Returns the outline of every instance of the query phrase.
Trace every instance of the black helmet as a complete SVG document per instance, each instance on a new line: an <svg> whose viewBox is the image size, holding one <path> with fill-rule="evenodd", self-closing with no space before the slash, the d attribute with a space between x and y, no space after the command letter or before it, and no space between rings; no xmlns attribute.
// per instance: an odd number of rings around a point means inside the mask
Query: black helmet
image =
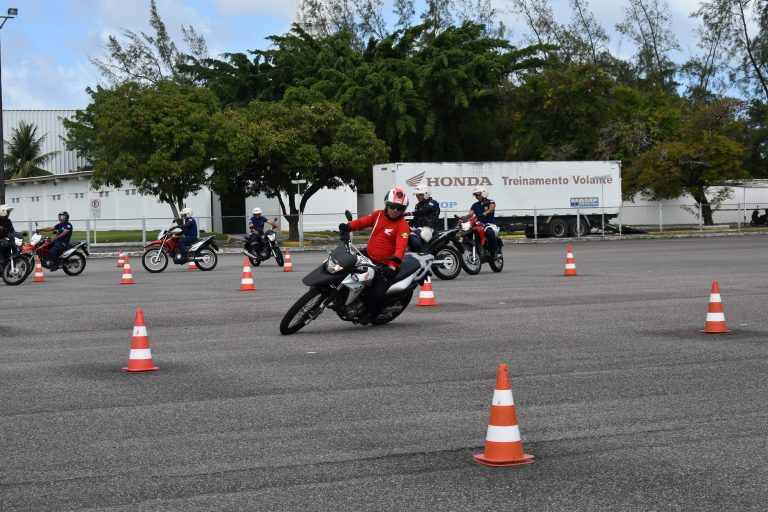
<svg viewBox="0 0 768 512"><path fill-rule="evenodd" d="M70 216L68 212L66 211L62 211L58 213L58 216L65 216L67 219L68 220Z"/></svg>

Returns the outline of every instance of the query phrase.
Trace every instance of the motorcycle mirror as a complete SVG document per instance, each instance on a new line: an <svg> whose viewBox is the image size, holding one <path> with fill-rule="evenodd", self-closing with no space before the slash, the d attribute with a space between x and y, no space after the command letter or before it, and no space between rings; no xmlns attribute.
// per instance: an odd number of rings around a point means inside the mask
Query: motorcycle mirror
<svg viewBox="0 0 768 512"><path fill-rule="evenodd" d="M349 210L345 210L345 216L348 221L352 221L353 219L351 212Z"/></svg>

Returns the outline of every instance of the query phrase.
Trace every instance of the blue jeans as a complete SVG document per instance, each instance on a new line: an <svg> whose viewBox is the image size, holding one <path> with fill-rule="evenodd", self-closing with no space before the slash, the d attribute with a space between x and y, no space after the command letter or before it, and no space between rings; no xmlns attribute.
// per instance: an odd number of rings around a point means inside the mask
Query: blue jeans
<svg viewBox="0 0 768 512"><path fill-rule="evenodd" d="M196 237L188 236L179 239L179 244L180 254L184 256L189 252L188 246L193 244L197 239Z"/></svg>
<svg viewBox="0 0 768 512"><path fill-rule="evenodd" d="M497 245L497 236L495 230L489 226L485 228L486 246L490 253L492 254L496 251Z"/></svg>
<svg viewBox="0 0 768 512"><path fill-rule="evenodd" d="M59 254L66 245L66 243L60 240L54 240L51 245L48 252L48 258L50 261L52 266L58 264Z"/></svg>

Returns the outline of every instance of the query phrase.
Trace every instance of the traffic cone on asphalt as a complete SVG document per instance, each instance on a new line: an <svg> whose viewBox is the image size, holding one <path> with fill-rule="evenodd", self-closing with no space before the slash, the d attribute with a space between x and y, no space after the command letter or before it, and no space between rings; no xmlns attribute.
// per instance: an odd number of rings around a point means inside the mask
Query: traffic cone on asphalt
<svg viewBox="0 0 768 512"><path fill-rule="evenodd" d="M120 252L118 256L118 260L117 265L118 268L122 268L124 266L125 260L125 254L122 252Z"/></svg>
<svg viewBox="0 0 768 512"><path fill-rule="evenodd" d="M34 282L43 282L45 281L42 267L41 262L39 256L36 261L35 274L34 278Z"/></svg>
<svg viewBox="0 0 768 512"><path fill-rule="evenodd" d="M492 403L489 423L487 431L484 452L473 456L473 461L490 466L507 466L534 463L534 456L524 453L517 421L516 413L506 364L500 364L497 371L496 382Z"/></svg>
<svg viewBox="0 0 768 512"><path fill-rule="evenodd" d="M255 291L255 287L254 284L251 270L248 258L246 257L243 264L243 271L241 283L240 291Z"/></svg>
<svg viewBox="0 0 768 512"><path fill-rule="evenodd" d="M187 268L189 270L196 270L197 268L197 267L194 261L190 260Z"/></svg>
<svg viewBox="0 0 768 512"><path fill-rule="evenodd" d="M421 286L418 299L417 306L436 306L438 305L434 298L434 295L430 277L428 275L423 285Z"/></svg>
<svg viewBox="0 0 768 512"><path fill-rule="evenodd" d="M128 363L127 367L122 368L123 371L132 372L154 371L160 368L155 366L152 359L142 308L137 308L135 318Z"/></svg>
<svg viewBox="0 0 768 512"><path fill-rule="evenodd" d="M128 257L126 255L123 267L122 279L120 284L126 285L127 284L134 284L133 277L132 279L132 274Z"/></svg>
<svg viewBox="0 0 768 512"><path fill-rule="evenodd" d="M731 330L727 330L718 282L713 281L705 324L705 328L702 332L710 334L724 334L734 332Z"/></svg>
<svg viewBox="0 0 768 512"><path fill-rule="evenodd" d="M575 263L571 245L568 247L564 275L567 276L575 276L577 275Z"/></svg>
<svg viewBox="0 0 768 512"><path fill-rule="evenodd" d="M288 250L285 251L284 260L284 264L283 271L286 272L293 272L293 268L292 263L291 256Z"/></svg>

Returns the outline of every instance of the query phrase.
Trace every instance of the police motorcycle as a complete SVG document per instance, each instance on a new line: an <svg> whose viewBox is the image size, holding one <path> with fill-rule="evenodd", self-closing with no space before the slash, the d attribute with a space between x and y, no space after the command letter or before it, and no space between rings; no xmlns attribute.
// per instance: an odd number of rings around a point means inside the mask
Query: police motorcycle
<svg viewBox="0 0 768 512"><path fill-rule="evenodd" d="M29 268L30 263L28 259L21 254L23 243L23 234L19 233L10 233L0 239L0 274L6 285L13 286L21 284L27 277L31 271Z"/></svg>
<svg viewBox="0 0 768 512"><path fill-rule="evenodd" d="M499 227L493 224L489 224L497 236L497 250L493 255L486 246L485 224L479 221L474 213L460 217L456 216L458 233L461 238L461 266L469 275L478 275L483 264L487 262L493 271L497 273L503 271L504 261L502 251L503 243L502 239L498 237Z"/></svg>
<svg viewBox="0 0 768 512"><path fill-rule="evenodd" d="M751 215L750 226L761 226L768 225L768 208L765 213L761 215L759 212L759 206L753 210Z"/></svg>
<svg viewBox="0 0 768 512"><path fill-rule="evenodd" d="M431 271L436 277L445 280L451 280L456 278L460 273L462 268L461 263L461 245L456 236L458 231L456 228L442 231L435 232L431 227L421 227L419 228L411 228L411 234L420 237L423 243L423 249L419 252L432 254L435 258L432 264ZM413 250L413 248L409 246L409 250Z"/></svg>
<svg viewBox="0 0 768 512"><path fill-rule="evenodd" d="M284 257L278 242L276 232L272 229L264 232L260 239L260 244L252 244L246 239L242 253L248 257L252 266L259 266L261 262L274 257L276 262L280 267L284 267ZM277 223L277 217L273 220Z"/></svg>
<svg viewBox="0 0 768 512"><path fill-rule="evenodd" d="M363 293L371 284L378 270L375 263L366 256L351 243L349 233L341 232L340 237L341 243L329 253L328 258L319 266L303 278L302 282L311 288L285 313L280 324L280 332L285 335L294 334L318 317L327 308L335 311L341 320L357 323L367 309L361 298ZM383 325L393 320L406 309L417 286L423 283L428 275L434 258L431 254L406 254L401 266L385 296L386 304L380 313L370 321L374 325ZM347 210L344 215L350 222L353 216Z"/></svg>
<svg viewBox="0 0 768 512"><path fill-rule="evenodd" d="M58 259L60 268L69 276L76 276L82 273L86 266L86 257L90 255L88 247L88 243L84 240L78 240L67 244L63 249ZM35 223L36 229L28 244L24 246L22 254L29 262L28 275L33 271L36 257L40 259L42 267L50 271L56 271L58 267L52 268L49 262L50 258L49 254L53 238L42 235L37 229L37 223ZM53 234L59 234L55 230Z"/></svg>
<svg viewBox="0 0 768 512"><path fill-rule="evenodd" d="M219 249L215 242L215 235L211 235L198 239L189 247L186 258L183 257L179 244L181 228L175 224L169 228L160 230L157 239L144 246L145 251L142 257L142 265L149 273L158 273L164 271L171 259L175 265L185 264L189 261L193 261L199 270L208 271L215 269L218 258L217 253Z"/></svg>

